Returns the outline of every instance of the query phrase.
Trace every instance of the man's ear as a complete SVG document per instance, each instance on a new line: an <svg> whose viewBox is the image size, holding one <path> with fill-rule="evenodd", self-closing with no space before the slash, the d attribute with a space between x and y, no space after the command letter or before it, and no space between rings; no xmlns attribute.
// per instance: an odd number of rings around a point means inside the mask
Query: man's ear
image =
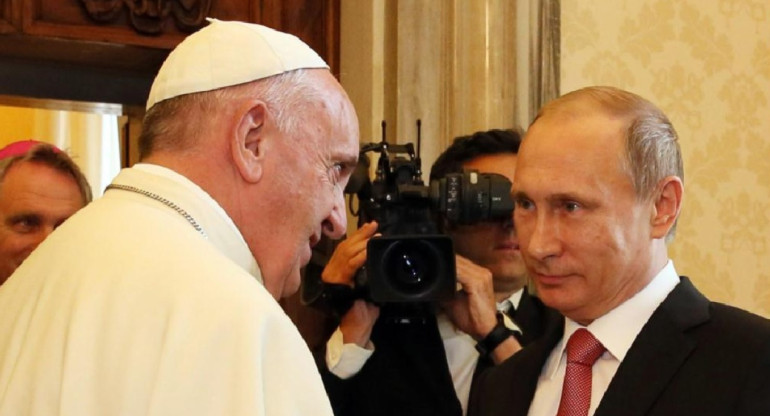
<svg viewBox="0 0 770 416"><path fill-rule="evenodd" d="M653 238L665 238L671 228L674 224L680 212L682 202L683 190L683 184L680 178L675 176L669 176L660 181L657 194L654 201L654 208L651 221Z"/></svg>
<svg viewBox="0 0 770 416"><path fill-rule="evenodd" d="M259 181L263 173L266 145L265 140L265 122L268 117L265 102L257 101L251 101L238 112L239 117L232 136L231 145L232 157L235 165L240 174L246 182L253 183Z"/></svg>

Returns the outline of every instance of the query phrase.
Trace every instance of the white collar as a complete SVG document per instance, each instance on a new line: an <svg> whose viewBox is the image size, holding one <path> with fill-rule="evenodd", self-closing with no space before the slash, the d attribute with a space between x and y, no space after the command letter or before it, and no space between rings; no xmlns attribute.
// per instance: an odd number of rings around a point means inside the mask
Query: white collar
<svg viewBox="0 0 770 416"><path fill-rule="evenodd" d="M499 312L506 308L505 307L504 304L506 301L510 301L514 309L518 310L525 287L523 287L515 292L506 299L500 302L496 303L496 306Z"/></svg>
<svg viewBox="0 0 770 416"><path fill-rule="evenodd" d="M651 280L646 287L606 314L595 320L586 327L568 318L565 318L564 334L561 340L554 348L543 370L543 374L548 378L554 377L562 359L566 359L565 349L567 340L578 328L587 328L607 349L603 356L609 354L621 363L639 333L657 308L680 281L672 261L670 259L662 270Z"/></svg>
<svg viewBox="0 0 770 416"><path fill-rule="evenodd" d="M185 210L204 230L208 240L223 254L252 275L262 284L262 279L257 263L252 254L241 233L223 208L204 190L184 176L170 169L158 165L139 163L130 168L123 169L113 181L114 184L132 186L162 196ZM152 199L144 195L134 194L142 198ZM117 190L113 192L124 192Z"/></svg>
<svg viewBox="0 0 770 416"><path fill-rule="evenodd" d="M437 315L437 322L441 338L445 340L454 337L461 336L459 337L469 336L455 327L449 318L446 313L442 312ZM506 300L510 300L514 307L514 308L518 308L523 293L524 287L514 293ZM518 325L512 321L506 316L504 316L504 324L510 329L522 332ZM500 311L505 300L496 304L497 309Z"/></svg>

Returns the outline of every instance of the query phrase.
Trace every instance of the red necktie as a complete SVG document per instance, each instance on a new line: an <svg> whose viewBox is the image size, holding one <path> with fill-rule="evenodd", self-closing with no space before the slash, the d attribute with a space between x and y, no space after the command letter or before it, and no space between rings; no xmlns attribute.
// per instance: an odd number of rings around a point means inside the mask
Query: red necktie
<svg viewBox="0 0 770 416"><path fill-rule="evenodd" d="M604 346L586 329L579 328L570 338L567 344L567 363L561 398L557 416L587 416L590 405L592 386L592 366L605 350Z"/></svg>

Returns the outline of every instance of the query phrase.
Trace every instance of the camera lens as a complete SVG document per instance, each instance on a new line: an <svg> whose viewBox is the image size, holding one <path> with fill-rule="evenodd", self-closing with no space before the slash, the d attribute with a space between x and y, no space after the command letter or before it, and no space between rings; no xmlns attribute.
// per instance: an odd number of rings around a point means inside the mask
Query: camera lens
<svg viewBox="0 0 770 416"><path fill-rule="evenodd" d="M420 284L423 280L424 273L423 270L424 267L419 259L413 259L414 255L403 253L400 259L395 259L397 263L395 274L398 280L410 285L415 284Z"/></svg>
<svg viewBox="0 0 770 416"><path fill-rule="evenodd" d="M432 246L420 240L395 241L384 253L382 262L385 270L385 275L395 289L401 292L416 295L430 290L435 279L437 264L439 257Z"/></svg>

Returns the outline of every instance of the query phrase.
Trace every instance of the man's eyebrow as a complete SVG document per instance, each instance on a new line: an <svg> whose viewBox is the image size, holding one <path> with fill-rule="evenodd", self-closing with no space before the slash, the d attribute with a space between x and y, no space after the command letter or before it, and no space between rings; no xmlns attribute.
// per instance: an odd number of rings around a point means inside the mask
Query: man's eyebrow
<svg viewBox="0 0 770 416"><path fill-rule="evenodd" d="M343 154L338 157L339 162L343 163L347 167L355 167L355 166L358 162L358 153L354 154L356 155L347 154Z"/></svg>
<svg viewBox="0 0 770 416"><path fill-rule="evenodd" d="M38 219L40 216L37 214L30 212L21 212L23 213L18 213L10 216L6 218L6 224L12 224L20 221L23 220Z"/></svg>
<svg viewBox="0 0 770 416"><path fill-rule="evenodd" d="M546 196L546 200L550 202L566 201L575 200L580 200L585 199L574 193L561 192Z"/></svg>
<svg viewBox="0 0 770 416"><path fill-rule="evenodd" d="M519 199L529 199L528 194L527 196L526 192L519 190L517 191L515 190L511 192L511 195L512 199L516 200Z"/></svg>
<svg viewBox="0 0 770 416"><path fill-rule="evenodd" d="M546 196L545 199L548 202L554 202L574 200L580 200L585 199L576 194L572 193L561 192L559 193L551 194ZM517 191L512 191L511 195L512 199L516 200L523 199L531 199L525 191L519 190Z"/></svg>

